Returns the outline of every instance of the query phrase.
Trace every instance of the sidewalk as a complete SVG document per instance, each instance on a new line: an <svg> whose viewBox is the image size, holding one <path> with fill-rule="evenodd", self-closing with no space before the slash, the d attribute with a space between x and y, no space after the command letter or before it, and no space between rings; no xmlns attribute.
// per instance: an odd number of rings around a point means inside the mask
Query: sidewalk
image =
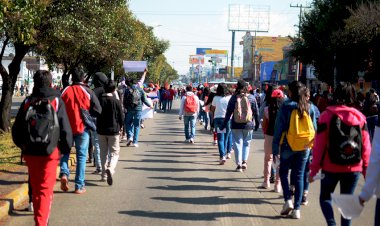
<svg viewBox="0 0 380 226"><path fill-rule="evenodd" d="M28 176L27 167L23 161L23 165L20 165L12 170L0 172L0 223L14 210L18 210L21 208L26 206L28 201ZM74 149L73 148L69 161L69 165L74 167L75 163L75 153L73 153ZM57 177L59 172L59 167L57 167Z"/></svg>

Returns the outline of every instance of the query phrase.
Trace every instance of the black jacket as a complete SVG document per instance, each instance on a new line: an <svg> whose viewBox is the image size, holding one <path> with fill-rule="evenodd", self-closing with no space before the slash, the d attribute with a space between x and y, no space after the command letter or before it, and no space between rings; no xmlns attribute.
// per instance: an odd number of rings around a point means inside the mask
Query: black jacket
<svg viewBox="0 0 380 226"><path fill-rule="evenodd" d="M118 134L120 130L123 125L124 118L124 114L119 100L117 100L110 92L109 94L105 93L98 99L102 108L103 109L101 114L97 119L97 133L101 135L114 135Z"/></svg>
<svg viewBox="0 0 380 226"><path fill-rule="evenodd" d="M73 136L71 127L68 118L65 105L60 97L60 93L53 89L49 87L37 88L35 87L30 97L31 98L40 98L42 97L50 99L58 98L58 109L57 113L59 124L60 130L58 144L58 148L62 154L68 154L73 144ZM33 155L36 151L24 146L26 143L26 139L28 135L26 130L25 121L25 117L26 113L25 104L26 98L21 105L12 128L12 137L15 144L22 149L22 153L26 155ZM48 149L56 147L48 146L47 150Z"/></svg>

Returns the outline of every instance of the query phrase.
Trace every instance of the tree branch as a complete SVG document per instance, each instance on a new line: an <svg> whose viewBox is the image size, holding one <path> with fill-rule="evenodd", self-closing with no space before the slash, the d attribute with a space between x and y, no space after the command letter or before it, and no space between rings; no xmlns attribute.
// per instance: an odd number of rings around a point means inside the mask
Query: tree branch
<svg viewBox="0 0 380 226"><path fill-rule="evenodd" d="M3 58L6 47L8 45L9 39L10 39L8 35L6 35L6 37L4 41L3 42L2 51L1 49L0 58L1 60Z"/></svg>

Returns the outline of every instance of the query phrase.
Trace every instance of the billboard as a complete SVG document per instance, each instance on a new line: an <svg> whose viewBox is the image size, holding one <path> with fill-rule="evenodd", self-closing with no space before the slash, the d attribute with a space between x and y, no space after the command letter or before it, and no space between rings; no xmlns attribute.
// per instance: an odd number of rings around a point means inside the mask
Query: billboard
<svg viewBox="0 0 380 226"><path fill-rule="evenodd" d="M269 24L270 6L261 6L249 5L229 4L229 14L228 27L229 31L252 31L265 32L269 31Z"/></svg>
<svg viewBox="0 0 380 226"><path fill-rule="evenodd" d="M273 37L257 36L256 39L256 50L261 57L262 55L262 62L279 61L283 60L283 48L291 44L291 40L289 38L285 37ZM255 42L255 40L252 41Z"/></svg>
<svg viewBox="0 0 380 226"><path fill-rule="evenodd" d="M190 55L189 58L189 64L204 64L204 56L202 55Z"/></svg>
<svg viewBox="0 0 380 226"><path fill-rule="evenodd" d="M213 48L196 48L196 54L199 55L205 55L206 54L206 50L210 50Z"/></svg>
<svg viewBox="0 0 380 226"><path fill-rule="evenodd" d="M261 64L260 77L260 81L268 81L273 83L276 81L282 80L286 80L287 79L288 71L288 66L285 60L281 60L283 61L275 61L265 62Z"/></svg>
<svg viewBox="0 0 380 226"><path fill-rule="evenodd" d="M226 57L228 55L228 51L226 50L206 50L205 53L207 54L204 54L208 57Z"/></svg>
<svg viewBox="0 0 380 226"><path fill-rule="evenodd" d="M247 35L243 36L243 70L246 71L250 70L252 66L253 60L253 51L252 46L253 38L250 33L251 32L246 32L246 34Z"/></svg>

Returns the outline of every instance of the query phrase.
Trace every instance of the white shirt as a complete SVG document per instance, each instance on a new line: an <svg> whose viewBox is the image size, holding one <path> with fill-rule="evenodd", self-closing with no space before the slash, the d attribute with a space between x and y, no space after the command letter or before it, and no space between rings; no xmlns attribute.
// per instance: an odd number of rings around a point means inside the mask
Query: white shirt
<svg viewBox="0 0 380 226"><path fill-rule="evenodd" d="M228 103L231 97L231 95L223 97L219 96L215 96L213 100L211 105L215 107L214 118L225 118L226 111L227 109Z"/></svg>

